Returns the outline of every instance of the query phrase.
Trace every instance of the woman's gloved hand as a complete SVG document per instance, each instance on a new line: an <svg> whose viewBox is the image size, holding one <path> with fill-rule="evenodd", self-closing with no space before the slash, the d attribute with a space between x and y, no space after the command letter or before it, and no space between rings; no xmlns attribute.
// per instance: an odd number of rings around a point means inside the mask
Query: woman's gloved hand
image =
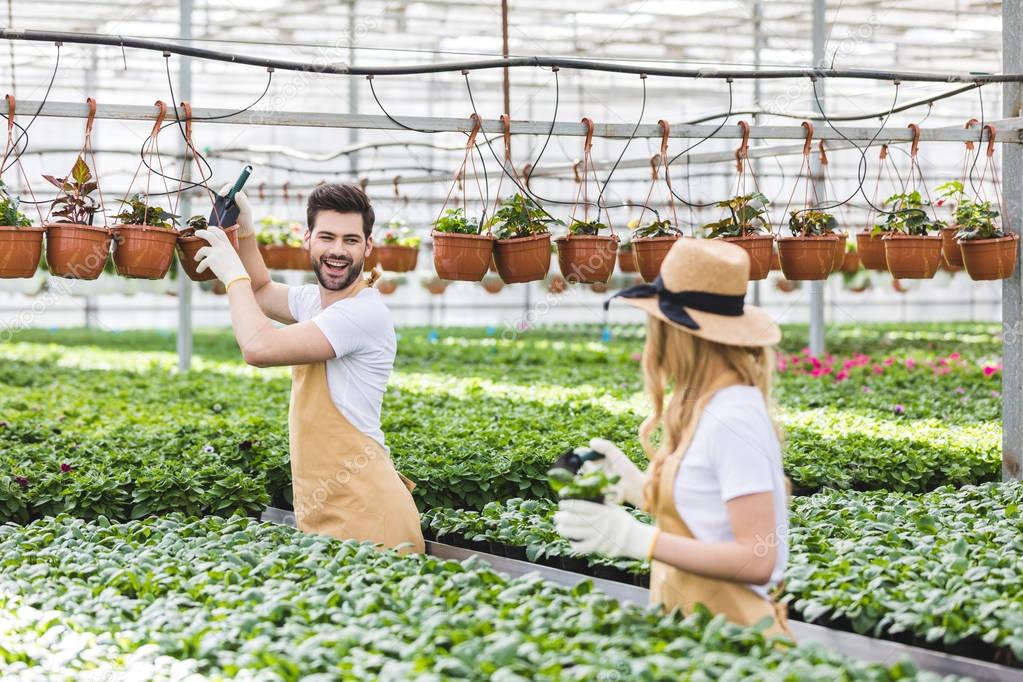
<svg viewBox="0 0 1023 682"><path fill-rule="evenodd" d="M644 504L644 488L646 481L646 474L637 467L616 445L604 439L594 438L589 442L590 448L605 456L600 459L585 462L580 469L581 473L597 470L602 470L609 475L616 475L621 479L608 490L607 501L614 504L621 504L626 503L641 509Z"/></svg>
<svg viewBox="0 0 1023 682"><path fill-rule="evenodd" d="M554 523L558 533L570 542L573 551L580 554L599 554L610 557L626 557L641 560L649 560L653 552L653 546L659 531L653 526L636 520L626 508L616 505L596 503L582 500L569 499L559 502L559 510L554 516Z"/></svg>

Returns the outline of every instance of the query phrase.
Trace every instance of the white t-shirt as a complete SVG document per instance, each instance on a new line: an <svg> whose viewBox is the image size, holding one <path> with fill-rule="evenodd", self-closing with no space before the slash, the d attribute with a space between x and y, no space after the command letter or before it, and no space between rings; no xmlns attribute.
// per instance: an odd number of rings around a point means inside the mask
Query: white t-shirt
<svg viewBox="0 0 1023 682"><path fill-rule="evenodd" d="M734 498L753 493L773 492L775 532L763 542L776 544L777 560L768 586L750 585L751 589L764 596L782 579L788 556L788 527L787 494L784 478L780 444L771 423L763 396L755 386L730 386L715 393L703 412L674 482L674 500L677 511L697 540L708 542L730 542L735 540L725 503Z"/></svg>
<svg viewBox="0 0 1023 682"><path fill-rule="evenodd" d="M331 397L340 412L355 428L384 445L384 436L380 424L381 405L396 353L396 337L390 312L384 303L379 292L372 288L363 289L356 296L338 301L321 310L318 284L309 284L288 289L288 304L292 316L298 323L311 319L324 334L335 351L336 357L326 362L327 383Z"/></svg>

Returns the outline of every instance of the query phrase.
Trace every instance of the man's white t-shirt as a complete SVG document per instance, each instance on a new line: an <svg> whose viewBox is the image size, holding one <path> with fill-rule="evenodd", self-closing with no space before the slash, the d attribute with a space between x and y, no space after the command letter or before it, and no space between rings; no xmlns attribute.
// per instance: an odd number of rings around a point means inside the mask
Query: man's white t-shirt
<svg viewBox="0 0 1023 682"><path fill-rule="evenodd" d="M674 483L674 500L677 511L697 540L714 543L735 541L725 503L733 498L755 493L772 492L774 505L774 527L771 537L761 539L765 543L773 543L777 550L777 561L768 586L749 585L751 589L764 596L782 579L788 556L788 527L787 494L782 465L781 449L761 393L755 386L730 386L715 393L700 417L694 436L682 461Z"/></svg>
<svg viewBox="0 0 1023 682"><path fill-rule="evenodd" d="M336 357L326 361L327 382L331 398L343 416L357 429L386 447L380 423L381 405L396 353L396 337L390 312L384 303L379 292L372 288L363 289L356 296L338 301L325 308L321 308L318 284L311 284L288 289L288 304L292 316L298 323L311 319L320 329L333 347Z"/></svg>

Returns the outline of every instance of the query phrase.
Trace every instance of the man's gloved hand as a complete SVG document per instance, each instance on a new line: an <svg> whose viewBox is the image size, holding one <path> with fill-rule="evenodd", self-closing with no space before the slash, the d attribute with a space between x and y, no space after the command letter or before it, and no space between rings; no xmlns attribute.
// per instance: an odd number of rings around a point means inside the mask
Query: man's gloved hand
<svg viewBox="0 0 1023 682"><path fill-rule="evenodd" d="M252 218L252 210L244 191L239 191L234 195L234 200L239 210L237 222L238 226L237 238L241 238L255 234L254 226ZM226 197L232 187L231 182L223 186L218 192L219 196Z"/></svg>
<svg viewBox="0 0 1023 682"><path fill-rule="evenodd" d="M626 557L641 560L649 560L652 554L654 541L659 531L653 526L636 520L627 509L621 506L569 499L559 502L559 511L553 516L557 532L570 542L573 551L582 554L599 554L610 557Z"/></svg>
<svg viewBox="0 0 1023 682"><path fill-rule="evenodd" d="M639 469L619 448L609 441L603 439L595 438L590 441L590 448L599 453L604 454L603 458L585 462L580 469L581 474L587 472L599 469L610 475L617 475L621 479L608 489L607 501L616 504L626 503L642 509L644 502L644 488L646 481L646 474Z"/></svg>
<svg viewBox="0 0 1023 682"><path fill-rule="evenodd" d="M218 226L211 226L207 229L196 231L195 235L204 239L210 244L199 249L194 256L198 264L195 271L202 273L208 269L212 271L222 283L228 286L236 280L249 277L239 255L222 228Z"/></svg>

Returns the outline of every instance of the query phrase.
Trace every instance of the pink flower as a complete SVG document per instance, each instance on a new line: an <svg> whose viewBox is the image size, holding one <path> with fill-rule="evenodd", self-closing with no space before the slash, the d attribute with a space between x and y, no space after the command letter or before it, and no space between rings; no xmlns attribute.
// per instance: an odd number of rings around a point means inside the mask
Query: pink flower
<svg viewBox="0 0 1023 682"><path fill-rule="evenodd" d="M842 367L843 371L857 366L857 362L854 360L848 360L842 363Z"/></svg>
<svg viewBox="0 0 1023 682"><path fill-rule="evenodd" d="M906 411L905 410L904 406L902 404L898 404L894 405L893 410L895 414L902 414Z"/></svg>
<svg viewBox="0 0 1023 682"><path fill-rule="evenodd" d="M73 471L73 467L66 463L61 463L60 468L61 473L68 473L72 471Z"/></svg>
<svg viewBox="0 0 1023 682"><path fill-rule="evenodd" d="M962 387L956 387L955 392L958 394L963 394L965 393L965 389Z"/></svg>
<svg viewBox="0 0 1023 682"><path fill-rule="evenodd" d="M960 358L960 354L957 352L952 352L948 357L949 360L957 360Z"/></svg>
<svg viewBox="0 0 1023 682"><path fill-rule="evenodd" d="M863 386L862 389L863 393L871 393L873 392L871 388L868 386Z"/></svg>
<svg viewBox="0 0 1023 682"><path fill-rule="evenodd" d="M844 368L835 375L835 379L836 383L841 382L847 380L849 376L849 372Z"/></svg>
<svg viewBox="0 0 1023 682"><path fill-rule="evenodd" d="M29 480L25 477L21 476L15 476L14 481L22 488L27 488L29 484Z"/></svg>
<svg viewBox="0 0 1023 682"><path fill-rule="evenodd" d="M936 202L936 206L943 206L944 202L945 204L945 199L938 199Z"/></svg>
<svg viewBox="0 0 1023 682"><path fill-rule="evenodd" d="M915 361L913 359L909 358L905 360L905 365L907 369L913 369L916 365Z"/></svg>
<svg viewBox="0 0 1023 682"><path fill-rule="evenodd" d="M828 375L832 372L831 368L825 367L815 367L811 372L811 376L818 377Z"/></svg>
<svg viewBox="0 0 1023 682"><path fill-rule="evenodd" d="M641 361L642 357L641 353L632 353L631 358L632 360L637 362Z"/></svg>
<svg viewBox="0 0 1023 682"><path fill-rule="evenodd" d="M878 365L874 365L873 364L872 369L875 374L881 374L884 372L884 368Z"/></svg>
<svg viewBox="0 0 1023 682"><path fill-rule="evenodd" d="M990 377L998 372L999 368L995 366L988 365L983 368L983 372L986 377Z"/></svg>
<svg viewBox="0 0 1023 682"><path fill-rule="evenodd" d="M886 366L891 366L895 362L894 358L889 357L884 359L883 364Z"/></svg>
<svg viewBox="0 0 1023 682"><path fill-rule="evenodd" d="M801 362L801 357L798 355L792 355L790 359L790 360L793 364L797 364Z"/></svg>

